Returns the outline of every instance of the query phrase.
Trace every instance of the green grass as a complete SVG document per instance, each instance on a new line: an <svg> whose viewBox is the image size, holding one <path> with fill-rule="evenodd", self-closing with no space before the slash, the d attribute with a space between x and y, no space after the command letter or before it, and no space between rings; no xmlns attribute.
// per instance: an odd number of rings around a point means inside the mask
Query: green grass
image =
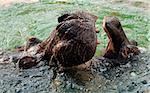
<svg viewBox="0 0 150 93"><path fill-rule="evenodd" d="M146 17L141 14L137 12L132 12L127 9L121 10L123 9L118 8L114 9L109 6L106 7L105 5L95 4L86 1L80 1L74 0L66 2L56 2L53 0L40 0L42 1L37 3L31 4L16 4L7 8L1 8L0 11L0 48L7 50L10 50L16 46L21 45L25 42L27 38L31 36L35 36L41 39L42 40L46 39L49 35L50 32L56 27L57 23L57 17L61 15L63 12L67 11L71 11L82 10L87 11L98 16L98 19L96 23L96 27L98 27L100 31L99 35L98 33L98 38L100 42L100 45L98 45L96 54L98 55L102 55L102 50L106 47L108 40L107 42L107 37L105 33L102 28L102 21L104 16L116 16L120 19L127 36L130 39L136 40L139 44L139 46L143 47L147 47L148 45L148 38L147 36L149 28L148 24L149 20Z"/></svg>

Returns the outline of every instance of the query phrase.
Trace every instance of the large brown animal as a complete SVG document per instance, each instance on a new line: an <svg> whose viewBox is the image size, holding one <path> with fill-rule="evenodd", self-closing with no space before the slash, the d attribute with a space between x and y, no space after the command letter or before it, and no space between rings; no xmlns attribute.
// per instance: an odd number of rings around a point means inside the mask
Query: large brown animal
<svg viewBox="0 0 150 93"><path fill-rule="evenodd" d="M70 67L82 64L90 60L94 55L96 50L97 42L97 37L96 35L97 31L95 27L95 23L97 19L97 17L91 14L84 12L77 12L73 13L68 13L64 14L58 18L58 24L54 30L52 31L50 35L45 41L36 43L37 45L34 46L30 46L27 44L29 47L28 49L22 49L27 51L28 55L28 57L25 57L27 56L21 58L19 64L21 64L20 67L27 68L33 66L28 65L28 67L24 67L24 65L30 64L30 60L34 66L37 62L33 59L35 58L30 58L29 56L36 57L35 59L39 58L41 59L42 58L45 60L49 61L49 65L51 66L55 65L56 67L60 66L61 67ZM30 40L29 38L30 43L28 44L31 44L38 39L34 38Z"/></svg>
<svg viewBox="0 0 150 93"><path fill-rule="evenodd" d="M56 29L52 32L50 36L47 40L43 42L44 47L46 47L45 50L45 54L44 56L45 58L50 60L50 66L52 61L64 67L69 67L79 65L88 61L94 56L96 50L97 42L96 32L95 23L97 19L97 17L91 14L84 12L76 12L74 13L68 13L61 16L58 19L59 24L57 25Z"/></svg>

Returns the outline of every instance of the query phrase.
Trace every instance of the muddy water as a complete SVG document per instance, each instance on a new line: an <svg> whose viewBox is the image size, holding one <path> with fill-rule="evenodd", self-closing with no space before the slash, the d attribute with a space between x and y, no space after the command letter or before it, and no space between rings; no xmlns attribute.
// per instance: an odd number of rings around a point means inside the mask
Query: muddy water
<svg viewBox="0 0 150 93"><path fill-rule="evenodd" d="M107 38L101 26L103 17L107 15L115 16L119 17L129 39L133 39L137 41L140 47L144 47L148 48L149 42L149 35L148 35L150 27L149 8L149 0L104 0L78 1L74 1L58 2L54 2L54 0L42 0L40 2L29 4L18 3L14 5L9 5L8 7L4 7L0 9L0 45L2 49L9 49L18 45L23 44L27 37L32 35L40 38L41 39L45 39L45 37L48 37L48 33L56 26L57 22L57 17L62 13L67 11L80 10L88 11L98 16L97 25L100 31L98 37L101 43L97 49L97 57L103 53L99 52L106 47L107 42ZM58 74L55 80L52 80L53 72L49 67L44 64L46 62L41 62L38 66L25 70L20 70L14 67L15 66L12 62L8 62L8 64L4 64L4 63L0 65L0 91L3 93L51 93L49 92L56 93L54 92L63 93L97 93L150 93L150 60L149 53L145 52L149 49L146 49L143 53L138 56L133 58L132 60L128 60L128 63L114 68L109 68L108 64L102 65L102 62L107 63L101 59L93 59L95 62L89 70L75 71L71 71L66 73ZM144 48L141 49L145 50Z"/></svg>

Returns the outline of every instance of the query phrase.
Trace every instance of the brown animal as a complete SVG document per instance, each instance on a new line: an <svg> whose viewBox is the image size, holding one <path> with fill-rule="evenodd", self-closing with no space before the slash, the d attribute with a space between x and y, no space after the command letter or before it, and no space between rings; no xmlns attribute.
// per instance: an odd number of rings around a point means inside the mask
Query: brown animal
<svg viewBox="0 0 150 93"><path fill-rule="evenodd" d="M96 49L97 43L98 43L96 34L98 31L95 27L95 23L97 19L97 17L91 14L84 12L77 12L73 13L68 13L63 15L58 18L58 22L59 22L56 28L52 31L50 35L46 40L42 42L38 39L34 37L28 39L27 43L26 45L19 48L18 47L18 51L22 51L26 54L20 57L22 58L16 58L19 59L19 68L29 68L36 65L36 64L40 61L36 62L38 60L37 58L43 59L49 61L49 65L51 66L53 65L59 68L58 66L63 67L70 67L82 64L90 60L94 56Z"/></svg>
<svg viewBox="0 0 150 93"><path fill-rule="evenodd" d="M58 20L59 23L56 28L51 34L49 38L41 44L43 47L44 48L45 46L45 58L50 60L50 66L52 61L59 64L64 67L69 67L77 65L79 65L88 61L94 56L96 50L97 42L96 32L95 23L97 19L97 17L91 14L84 12L74 12L76 13L71 13L65 14L59 17Z"/></svg>
<svg viewBox="0 0 150 93"><path fill-rule="evenodd" d="M108 17L104 17L103 24L103 28L105 32L106 32L109 39L109 42L107 46L106 51L104 55L104 57L114 59L120 58L127 59L130 54L136 55L140 53L138 52L140 52L136 46L137 44L138 43L134 41L130 42L127 38L121 25L121 23L120 23L118 18L114 17L106 16Z"/></svg>

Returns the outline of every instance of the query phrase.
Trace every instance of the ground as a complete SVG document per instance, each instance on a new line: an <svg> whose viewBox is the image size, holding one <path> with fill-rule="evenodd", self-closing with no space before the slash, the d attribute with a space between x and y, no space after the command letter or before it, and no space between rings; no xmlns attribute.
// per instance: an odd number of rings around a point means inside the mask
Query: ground
<svg viewBox="0 0 150 93"><path fill-rule="evenodd" d="M149 39L149 28L150 30L149 21L149 6L150 2L147 0L98 0L94 0L87 2L82 1L74 2L78 0L76 0L61 2L57 2L45 0L41 0L40 2L29 4L22 4L22 3L11 5L2 4L7 6L0 9L0 21L1 19L0 28L0 41L1 51L10 50L15 46L23 44L27 37L33 35L42 39L47 39L44 37L48 37L50 31L55 28L57 22L57 18L62 12L69 11L77 10L81 9L85 11L88 11L98 16L97 25L100 31L98 37L101 43L97 49L96 58L93 58L94 62L90 70L84 70L65 74L63 73L58 75L55 80L52 80L53 72L48 66L46 66L44 61L37 65L37 66L30 69L22 70L18 69L13 62L9 62L5 63L3 61L8 59L7 55L13 55L10 53L5 53L1 52L0 67L0 91L3 93L54 93L63 93L61 92L68 93L115 93L150 93L150 72ZM105 15L113 15L119 17L129 39L133 39L137 41L141 50L141 54L135 57L128 61L128 63L123 65L112 68L108 68L106 62L100 55L101 55L100 51L106 46L107 42L107 38L104 32L101 27L102 20ZM102 65L103 62L106 65Z"/></svg>

